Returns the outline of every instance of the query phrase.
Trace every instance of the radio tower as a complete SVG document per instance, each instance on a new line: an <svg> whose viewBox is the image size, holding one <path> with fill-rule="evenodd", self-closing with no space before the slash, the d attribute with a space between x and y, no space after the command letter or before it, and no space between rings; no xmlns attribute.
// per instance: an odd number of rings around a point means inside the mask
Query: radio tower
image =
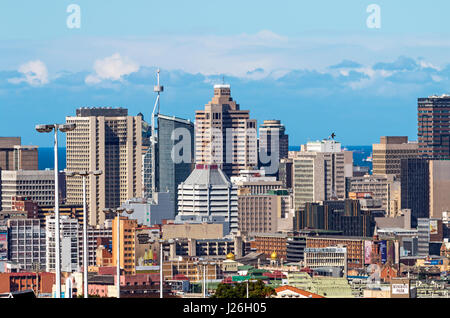
<svg viewBox="0 0 450 318"><path fill-rule="evenodd" d="M160 93L164 91L164 87L160 85L160 80L159 76L160 70L158 67L157 72L157 84L154 88L154 92L156 92L157 96L153 110L152 115L151 121L152 131L151 140L152 162L152 173L151 171L152 179L152 198L155 198L154 193L155 195L156 189L156 145L158 136L157 135L155 125L155 117L158 117L160 109Z"/></svg>

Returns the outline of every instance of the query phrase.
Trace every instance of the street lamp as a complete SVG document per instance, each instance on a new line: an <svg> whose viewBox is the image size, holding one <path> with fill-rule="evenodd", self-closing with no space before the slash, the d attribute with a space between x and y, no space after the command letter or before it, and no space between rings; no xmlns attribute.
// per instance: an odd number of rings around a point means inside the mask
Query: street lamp
<svg viewBox="0 0 450 318"><path fill-rule="evenodd" d="M86 192L86 176L91 175L98 176L102 174L102 170L97 170L93 171L86 171L70 172L66 172L66 176L68 177L81 176L83 181L83 240L83 263L84 261L83 273L84 291L83 289L84 298L88 298L88 263L89 265L88 256L88 251L87 228L87 222L88 224L87 215Z"/></svg>
<svg viewBox="0 0 450 318"><path fill-rule="evenodd" d="M56 298L61 298L61 268L60 259L61 255L60 238L60 229L59 206L59 193L58 170L58 138L57 133L59 129L62 132L68 132L74 130L76 126L73 122L72 124L56 124L36 125L35 128L39 133L49 133L54 131L54 155L55 191L55 255L56 287Z"/></svg>
<svg viewBox="0 0 450 318"><path fill-rule="evenodd" d="M202 265L203 267L203 290L202 295L203 293L203 298L206 298L206 273L207 265L216 265L216 263L214 262L203 261L201 262L194 262L194 265Z"/></svg>
<svg viewBox="0 0 450 318"><path fill-rule="evenodd" d="M135 211L132 209L127 209L120 207L115 209L107 208L103 209L104 214L105 213L112 213L116 214L117 220L117 233L116 237L117 243L116 249L117 257L116 263L117 269L117 275L116 273L117 279L116 285L117 291L117 298L120 298L120 215L126 210L127 214L131 214Z"/></svg>

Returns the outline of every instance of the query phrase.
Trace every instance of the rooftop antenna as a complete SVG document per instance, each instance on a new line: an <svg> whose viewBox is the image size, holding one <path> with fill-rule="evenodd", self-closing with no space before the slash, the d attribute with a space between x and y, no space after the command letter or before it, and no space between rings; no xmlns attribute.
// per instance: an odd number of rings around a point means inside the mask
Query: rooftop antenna
<svg viewBox="0 0 450 318"><path fill-rule="evenodd" d="M159 73L160 75L160 70L158 67L157 72L157 84L154 88L154 92L156 92L157 96L153 110L152 115L151 123L152 129L151 141L152 157L152 198L153 200L156 190L156 151L157 135L155 125L155 117L159 117L160 107L160 93L164 91L164 87L160 85L160 80Z"/></svg>

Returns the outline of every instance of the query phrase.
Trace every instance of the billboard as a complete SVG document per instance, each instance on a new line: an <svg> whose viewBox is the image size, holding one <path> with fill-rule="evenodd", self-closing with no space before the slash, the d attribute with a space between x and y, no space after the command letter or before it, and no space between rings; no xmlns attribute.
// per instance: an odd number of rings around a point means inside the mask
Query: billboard
<svg viewBox="0 0 450 318"><path fill-rule="evenodd" d="M382 264L385 264L387 260L387 242L386 240L382 240L381 242L380 240L380 248L381 260Z"/></svg>
<svg viewBox="0 0 450 318"><path fill-rule="evenodd" d="M373 242L371 241L366 241L368 240L364 241L364 263L367 264L371 264L372 258L372 248Z"/></svg>
<svg viewBox="0 0 450 318"><path fill-rule="evenodd" d="M0 260L7 260L8 258L8 236L7 231L1 230L0 231Z"/></svg>
<svg viewBox="0 0 450 318"><path fill-rule="evenodd" d="M430 225L430 235L434 235L438 234L438 221L436 220L430 220L429 227Z"/></svg>
<svg viewBox="0 0 450 318"><path fill-rule="evenodd" d="M392 284L392 294L397 295L408 295L409 293L409 285L406 283L395 283L397 284Z"/></svg>

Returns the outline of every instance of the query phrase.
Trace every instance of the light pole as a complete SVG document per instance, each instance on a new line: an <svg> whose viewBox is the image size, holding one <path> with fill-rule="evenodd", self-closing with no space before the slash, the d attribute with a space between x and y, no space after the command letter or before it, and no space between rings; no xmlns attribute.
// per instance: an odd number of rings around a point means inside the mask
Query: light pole
<svg viewBox="0 0 450 318"><path fill-rule="evenodd" d="M88 250L87 227L88 220L87 215L86 191L86 177L91 174L97 176L102 174L102 170L96 170L94 171L86 171L70 172L66 172L66 176L68 177L81 176L83 183L82 188L83 186L83 284L83 288L84 298L88 298L88 263L89 265L88 256Z"/></svg>
<svg viewBox="0 0 450 318"><path fill-rule="evenodd" d="M216 265L216 263L214 262L203 261L201 262L195 262L194 264L198 266L199 265L203 266L203 286L202 297L205 298L206 298L206 273L207 265Z"/></svg>
<svg viewBox="0 0 450 318"><path fill-rule="evenodd" d="M36 125L35 128L39 133L49 133L54 131L54 155L55 191L55 255L56 287L56 298L61 298L61 267L60 260L61 256L60 235L59 201L58 162L58 138L57 133L59 129L62 132L68 132L74 130L76 126L73 122L72 124L56 124Z"/></svg>
<svg viewBox="0 0 450 318"><path fill-rule="evenodd" d="M159 240L160 246L160 298L163 298L163 243L167 242L170 244L174 243L174 241L173 239L165 240L161 239Z"/></svg>
<svg viewBox="0 0 450 318"><path fill-rule="evenodd" d="M117 256L116 261L117 270L116 274L117 278L116 284L117 292L117 298L120 298L120 217L121 213L125 211L129 214L131 214L135 211L132 209L127 209L120 207L115 209L107 208L103 209L104 214L105 213L113 213L116 215L117 219L117 224L116 229L117 233L116 238L117 243L116 246L116 252Z"/></svg>

